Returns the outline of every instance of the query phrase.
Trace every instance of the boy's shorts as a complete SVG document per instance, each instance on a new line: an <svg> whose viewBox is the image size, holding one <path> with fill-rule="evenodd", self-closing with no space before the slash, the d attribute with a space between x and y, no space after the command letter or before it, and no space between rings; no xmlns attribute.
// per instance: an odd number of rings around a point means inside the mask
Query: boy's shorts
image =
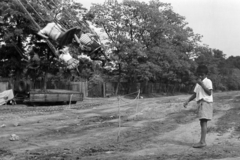
<svg viewBox="0 0 240 160"><path fill-rule="evenodd" d="M204 101L205 100L201 100L197 102L198 106L198 116L199 120L204 119L211 120L213 116L213 108L212 103Z"/></svg>

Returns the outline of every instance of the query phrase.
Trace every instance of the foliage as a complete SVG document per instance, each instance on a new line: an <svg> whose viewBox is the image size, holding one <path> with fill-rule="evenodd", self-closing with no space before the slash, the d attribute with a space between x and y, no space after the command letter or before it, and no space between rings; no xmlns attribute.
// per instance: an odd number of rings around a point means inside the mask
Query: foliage
<svg viewBox="0 0 240 160"><path fill-rule="evenodd" d="M213 82L214 90L235 90L240 88L239 79L240 71L239 56L231 56L227 58L225 54L220 50L216 49L212 49L205 45L200 44L202 36L193 32L186 21L184 17L174 12L170 4L160 2L159 0L153 0L148 3L133 0L115 4L93 4L89 12L79 3L69 0L64 1L56 0L20 0L36 22L35 24L22 8L18 0L2 0L0 3L0 60L0 76L5 77L12 76L16 78L22 78L27 76L33 80L48 74L49 73L60 79L85 78L91 82L92 86L107 81L135 83L142 82L146 83L151 82L155 82L167 85L190 86L194 83L195 76L193 75L198 64L204 64L208 66L209 70L209 77ZM77 25L81 26L85 29L89 29L86 21L93 23L95 27L99 27L104 32L106 36L104 47L111 58L112 62L106 64L104 69L97 64L84 58L80 60L80 64L77 71L69 71L64 64L56 60L51 48L36 35L37 31L49 21L58 21L66 30ZM32 45L36 46L35 52L39 54L40 61L37 67L29 66L29 60L31 55L27 52ZM78 51L74 43L70 51L73 56L78 56ZM58 45L51 41L55 47Z"/></svg>
<svg viewBox="0 0 240 160"><path fill-rule="evenodd" d="M109 45L112 49L111 55L117 65L115 74L122 80L125 79L129 82L137 82L146 81L170 83L189 83L189 78L190 78L194 63L191 61L186 53L193 50L200 38L200 36L193 33L192 29L186 26L187 24L184 18L173 11L170 5L156 1L152 1L148 4L137 1L125 1L117 5L108 5L110 4L100 5L96 4L91 8L90 12L95 15L93 22L104 29L109 38Z"/></svg>
<svg viewBox="0 0 240 160"><path fill-rule="evenodd" d="M38 78L43 77L48 73L60 78L67 78L73 76L79 76L77 72L70 72L62 62L58 61L54 54L52 49L44 42L38 37L36 33L50 21L56 21L56 17L58 16L58 20L65 29L68 29L77 25L84 25L84 23L79 23L78 18L83 15L85 10L80 3L76 3L71 0L64 1L64 3L60 3L63 1L57 0L11 0L7 1L0 1L0 41L2 45L0 49L0 63L1 67L0 76L4 77L8 77L10 72L13 77L20 78L28 77L33 80L40 79ZM28 52L30 47L28 46L36 46L34 51L38 54L40 61L36 66L29 60L31 56L31 52ZM24 4L23 5L31 15L31 18L24 10L20 3ZM89 77L84 69L80 70L84 72L81 76ZM52 44L56 47L55 42L51 41ZM80 64L80 67L85 68L83 64ZM88 72L90 70L87 67ZM91 75L91 72L88 73Z"/></svg>

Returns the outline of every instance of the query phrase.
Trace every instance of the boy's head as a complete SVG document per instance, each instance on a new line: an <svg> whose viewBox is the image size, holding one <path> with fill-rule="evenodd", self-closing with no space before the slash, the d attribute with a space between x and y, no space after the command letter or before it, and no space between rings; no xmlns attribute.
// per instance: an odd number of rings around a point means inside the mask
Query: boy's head
<svg viewBox="0 0 240 160"><path fill-rule="evenodd" d="M208 67L205 65L199 65L197 68L196 73L197 77L199 77L201 79L205 78L207 76L208 72Z"/></svg>

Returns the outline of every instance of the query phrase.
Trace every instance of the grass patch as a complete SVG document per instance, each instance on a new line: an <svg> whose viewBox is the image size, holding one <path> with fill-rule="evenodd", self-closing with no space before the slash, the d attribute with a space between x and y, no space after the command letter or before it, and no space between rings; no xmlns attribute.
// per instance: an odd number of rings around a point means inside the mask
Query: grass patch
<svg viewBox="0 0 240 160"><path fill-rule="evenodd" d="M217 132L222 132L222 133L226 132L231 128L233 127L235 131L235 133L240 134L240 104L238 103L232 103L233 108L226 111L226 114L224 116L220 117L216 125L217 126L216 129Z"/></svg>
<svg viewBox="0 0 240 160"><path fill-rule="evenodd" d="M12 152L9 150L4 148L0 148L0 157L9 155L12 155ZM0 158L0 159L1 159L2 158Z"/></svg>
<svg viewBox="0 0 240 160"><path fill-rule="evenodd" d="M197 118L196 111L196 109L193 109L189 110L182 110L181 112L173 113L169 114L169 115L168 119L172 119L178 124L185 124L190 123Z"/></svg>

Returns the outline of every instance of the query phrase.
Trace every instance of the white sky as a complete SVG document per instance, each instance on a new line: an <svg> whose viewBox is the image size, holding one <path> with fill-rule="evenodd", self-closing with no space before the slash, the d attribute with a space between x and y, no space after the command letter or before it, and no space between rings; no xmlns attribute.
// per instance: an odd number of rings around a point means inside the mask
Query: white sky
<svg viewBox="0 0 240 160"><path fill-rule="evenodd" d="M170 3L174 11L182 16L183 16L187 19L185 21L189 23L188 26L193 29L194 33L199 33L197 34L203 35L202 42L207 45L211 48L218 49L228 56L240 56L240 1L238 0L160 0L161 2ZM89 8L92 3L102 3L106 0L74 0L83 4L84 7ZM147 2L150 0L139 0ZM118 0L119 3L123 0Z"/></svg>

